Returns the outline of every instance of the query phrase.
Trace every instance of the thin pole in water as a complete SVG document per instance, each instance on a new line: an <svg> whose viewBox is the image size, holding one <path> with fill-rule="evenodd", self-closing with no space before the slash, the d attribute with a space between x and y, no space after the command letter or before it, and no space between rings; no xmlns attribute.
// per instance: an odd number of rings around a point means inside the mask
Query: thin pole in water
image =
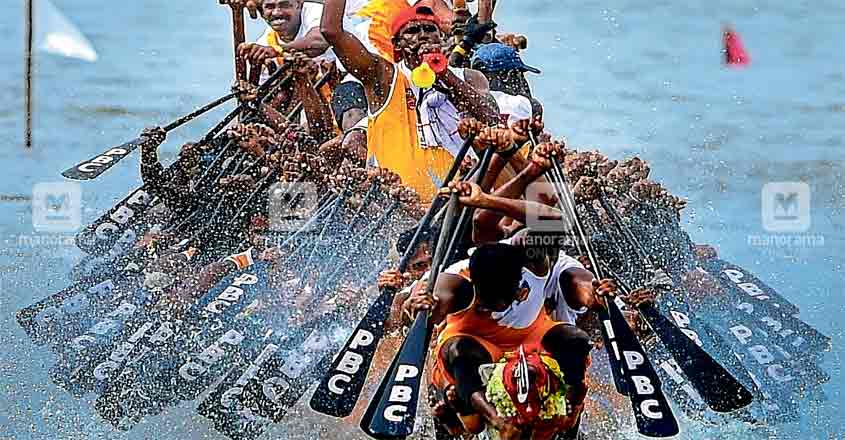
<svg viewBox="0 0 845 440"><path fill-rule="evenodd" d="M25 146L28 150L32 148L32 115L33 105L32 101L33 97L33 42L34 38L33 27L33 0L26 0L26 38L25 61L26 66L25 79Z"/></svg>

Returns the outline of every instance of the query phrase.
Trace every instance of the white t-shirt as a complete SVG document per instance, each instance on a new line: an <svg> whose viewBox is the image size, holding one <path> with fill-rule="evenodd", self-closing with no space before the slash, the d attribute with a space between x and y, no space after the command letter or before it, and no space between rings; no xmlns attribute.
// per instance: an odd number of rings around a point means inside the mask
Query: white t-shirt
<svg viewBox="0 0 845 440"><path fill-rule="evenodd" d="M307 2L303 4L301 15L301 22L299 30L294 39L294 41L302 38L313 29L319 29L324 6L321 4ZM268 25L263 34L255 42L265 46L270 46L269 37L274 30ZM336 57L333 51L330 49L323 54L315 58L316 61L335 61Z"/></svg>
<svg viewBox="0 0 845 440"><path fill-rule="evenodd" d="M578 314L583 313L587 310L576 310L569 306L560 287L560 275L568 269L584 267L577 260L561 252L556 263L545 276L538 276L526 268L523 268L521 286L529 287L529 294L523 302L514 302L505 312L495 312L491 315L502 326L519 329L529 327L536 319L543 308L547 298L555 299L557 305L551 317L555 320L574 325ZM465 259L454 264L448 268L444 272L469 279L469 260Z"/></svg>
<svg viewBox="0 0 845 440"><path fill-rule="evenodd" d="M509 127L521 120L531 119L533 114L533 109L531 101L524 96L519 95L517 96L498 91L489 91L496 101L499 107L501 120L500 123L506 123Z"/></svg>

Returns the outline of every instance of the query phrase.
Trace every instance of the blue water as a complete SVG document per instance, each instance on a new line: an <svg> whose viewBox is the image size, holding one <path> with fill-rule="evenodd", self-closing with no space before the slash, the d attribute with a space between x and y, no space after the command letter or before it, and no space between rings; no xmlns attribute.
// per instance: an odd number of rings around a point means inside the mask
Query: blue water
<svg viewBox="0 0 845 440"><path fill-rule="evenodd" d="M801 318L833 338L834 347L822 366L832 377L824 389L828 399L820 408L808 411L799 424L757 429L730 427L706 435L686 431L687 438L839 438L845 429L842 417L843 307L841 275L845 258L843 163L845 136L845 58L841 46L845 4L824 0L774 3L749 1L674 2L657 0L593 1L503 1L497 15L501 31L519 31L530 38L525 61L544 70L543 76L532 77L533 88L546 105L547 126L578 148L598 148L615 158L637 154L651 163L654 177L691 202L684 219L694 240L714 244L722 256L749 269L801 308ZM152 0L116 3L99 0L55 0L55 4L90 38L101 56L96 64L37 54L35 149L23 150L23 10L20 1L0 3L0 34L5 37L0 50L0 163L3 172L0 206L0 235L5 243L0 252L0 405L0 438L221 438L186 406L143 423L130 433L118 433L102 426L85 401L81 403L48 382L46 372L53 358L31 343L14 321L14 312L68 285L67 271L82 255L73 246L22 244L21 237L35 237L29 204L13 196L29 196L35 183L61 181L60 172L80 160L132 138L144 126L165 122L227 92L232 75L229 14L213 0ZM804 234L824 239L816 246L749 246L747 237L765 235L761 220L761 189L766 182L801 181L810 185L812 228ZM83 184L83 218L89 222L138 184L137 159L131 158L95 182ZM724 69L720 64L720 24L729 20L740 32L753 60L748 70ZM171 158L181 142L198 137L211 125L220 112L176 132L161 152ZM300 433L303 438L317 434L307 422ZM250 34L257 35L260 27L250 26Z"/></svg>

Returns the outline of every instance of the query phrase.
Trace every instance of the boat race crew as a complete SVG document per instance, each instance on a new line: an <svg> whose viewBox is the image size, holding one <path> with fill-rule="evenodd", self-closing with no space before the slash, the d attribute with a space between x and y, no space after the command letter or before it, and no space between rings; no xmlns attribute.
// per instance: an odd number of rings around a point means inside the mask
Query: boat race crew
<svg viewBox="0 0 845 440"><path fill-rule="evenodd" d="M420 438L529 440L618 438L634 431L657 438L678 435L679 422L711 424L734 420L748 425L794 417L800 398L830 379L818 364L831 340L798 318L799 308L745 269L723 260L712 245L694 243L682 214L688 203L652 177L650 164L638 157L613 159L595 149L579 149L549 131L534 78L542 78L541 70L523 61L528 39L518 34L496 34L495 0L458 0L218 0L232 8L236 79L225 96L169 124L145 129L138 138L62 173L71 180L93 180L138 148L141 186L78 233L74 242L87 255L71 270L72 286L17 312L18 322L36 345L49 345L59 360L50 370L50 380L75 396L96 395L93 408L105 422L122 431L171 408L194 408L229 438L255 440L307 395L314 411L341 420L337 432L320 425L317 437L346 437L358 427L374 438L404 438L426 425ZM228 102L229 113L200 138L185 142L167 165L167 140L174 129ZM264 29L256 40L244 41L244 10Z"/></svg>

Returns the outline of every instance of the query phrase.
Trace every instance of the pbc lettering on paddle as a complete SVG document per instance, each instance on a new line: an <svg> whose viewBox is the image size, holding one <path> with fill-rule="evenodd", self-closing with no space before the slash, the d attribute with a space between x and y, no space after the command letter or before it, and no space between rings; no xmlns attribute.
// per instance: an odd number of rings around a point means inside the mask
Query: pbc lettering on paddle
<svg viewBox="0 0 845 440"><path fill-rule="evenodd" d="M388 404L383 413L383 418L391 422L398 423L403 422L408 411L410 403L416 404L416 399L414 396L414 390L411 386L402 384L405 380L415 379L419 376L420 372L419 368L415 365L403 364L398 364L394 384L389 391Z"/></svg>
<svg viewBox="0 0 845 440"><path fill-rule="evenodd" d="M748 345L754 335L751 329L743 325L733 325L729 330L734 336L746 349L749 355L754 358L756 362L765 368L766 375L778 383L784 383L792 381L795 377L785 373L785 369L783 365L775 362L775 357L769 348L761 344ZM785 352L781 352L786 358L792 357Z"/></svg>
<svg viewBox="0 0 845 440"><path fill-rule="evenodd" d="M770 316L763 316L759 318L768 328L768 330L773 332L781 338L786 339L786 338L795 337L790 343L791 347L796 350L802 350L808 341L793 330L785 327L782 321L775 319ZM737 309L746 313L752 315L754 311L754 306L749 303L741 303L736 306ZM787 358L792 357L784 349L776 345L776 346Z"/></svg>
<svg viewBox="0 0 845 440"><path fill-rule="evenodd" d="M305 392L312 382L325 373L318 367L325 361L324 356L335 348L339 339L345 339L348 334L344 332L338 333L337 328L327 331L314 328L303 342L283 345L288 347L275 353L270 360L264 362L265 367L242 387L255 397L249 404L250 411L278 422Z"/></svg>
<svg viewBox="0 0 845 440"><path fill-rule="evenodd" d="M630 381L634 387L633 390L638 396L649 396L655 394L657 385L652 383L651 379L644 375L634 374L646 363L646 359L641 352L626 350L622 352L626 368L630 373L629 377ZM640 409L642 414L647 417L656 420L663 419L664 415L660 408L660 403L655 399L644 399L640 404Z"/></svg>
<svg viewBox="0 0 845 440"><path fill-rule="evenodd" d="M89 253L98 253L110 249L115 241L133 243L137 236L136 232L130 228L135 217L149 207L153 198L150 194L142 189L138 189L117 205L106 215L102 217L95 223L89 226L77 236L77 245L83 250Z"/></svg>
<svg viewBox="0 0 845 440"><path fill-rule="evenodd" d="M18 320L35 344L49 343L60 348L68 339L78 335L73 329L79 328L91 316L90 312L95 305L107 299L117 287L115 283L109 279L86 289L84 283L80 283L26 309L24 313L19 313Z"/></svg>
<svg viewBox="0 0 845 440"><path fill-rule="evenodd" d="M733 269L726 269L722 272L726 276L742 290L753 298L761 301L765 301L771 299L760 287L753 283L749 282L742 282L745 275L741 271ZM777 307L779 305L773 304Z"/></svg>
<svg viewBox="0 0 845 440"><path fill-rule="evenodd" d="M691 321L688 315L682 312L675 310L670 310L670 315L673 321L684 334L697 345L702 348L704 345L701 339L697 333L689 327Z"/></svg>
<svg viewBox="0 0 845 440"><path fill-rule="evenodd" d="M339 395L343 395L346 390L340 386L341 383L346 384L352 380L352 377L358 374L361 366L364 361L364 357L354 351L360 348L371 346L375 339L373 334L367 330L359 329L355 334L348 350L344 352L340 362L328 381L328 389L333 393Z"/></svg>
<svg viewBox="0 0 845 440"><path fill-rule="evenodd" d="M104 166L121 159L133 151L118 147L117 148L113 148L94 158L87 162L77 165L76 169L84 173L94 173Z"/></svg>
<svg viewBox="0 0 845 440"><path fill-rule="evenodd" d="M209 368L223 359L228 352L239 347L245 337L243 333L233 329L228 331L213 344L196 356L196 361L192 360L185 363L179 370L179 375L184 379L188 381L193 381L206 372ZM227 346L231 348L228 351Z"/></svg>
<svg viewBox="0 0 845 440"><path fill-rule="evenodd" d="M268 344L237 380L234 386L223 392L220 398L220 403L223 408L231 409L235 403L235 399L239 397L243 392L244 387L257 375L262 365L278 351L279 346L274 344Z"/></svg>
<svg viewBox="0 0 845 440"><path fill-rule="evenodd" d="M639 396L645 396L654 395L657 390L656 386L648 376L637 374L646 361L645 357L642 353L631 350L623 350L621 354L627 374L626 378L633 387L632 390L630 386L628 392L633 391ZM639 407L641 414L651 419L658 420L665 418L663 412L659 410L660 406L660 402L655 399L643 399ZM618 345L613 327L610 320L605 320L603 323L610 343L618 359L620 357Z"/></svg>
<svg viewBox="0 0 845 440"><path fill-rule="evenodd" d="M224 312L226 308L238 302L245 292L240 286L247 285L252 285L258 283L258 278L255 274L245 273L234 279L233 283L229 286L215 299L205 306L203 310L208 313L215 314L220 314Z"/></svg>
<svg viewBox="0 0 845 440"><path fill-rule="evenodd" d="M129 337L126 341L119 343L112 352L107 360L97 365L94 371L94 376L97 380L102 381L109 379L114 372L116 372L125 361L127 365L131 365L137 361L156 346L160 346L170 338L174 334L173 325L168 322L162 322L155 332L150 335L146 344L140 346L139 353L134 359L126 361L128 356L134 352L137 344L148 334L155 324L152 322L146 322Z"/></svg>
<svg viewBox="0 0 845 440"><path fill-rule="evenodd" d="M96 343L98 337L103 337L113 333L120 328L123 322L134 314L138 308L136 305L125 302L119 305L118 308L106 315L105 319L99 321L89 329L86 333L75 338L71 342L71 347L80 352L81 352L92 346Z"/></svg>
<svg viewBox="0 0 845 440"><path fill-rule="evenodd" d="M82 294L70 296L57 304L48 306L43 309L37 314L33 320L34 324L40 330L42 327L51 325L53 323L58 323L61 318L76 314L87 308L90 304L90 297L104 297L106 293L111 293L115 288L115 283L111 280L106 280L86 290Z"/></svg>

